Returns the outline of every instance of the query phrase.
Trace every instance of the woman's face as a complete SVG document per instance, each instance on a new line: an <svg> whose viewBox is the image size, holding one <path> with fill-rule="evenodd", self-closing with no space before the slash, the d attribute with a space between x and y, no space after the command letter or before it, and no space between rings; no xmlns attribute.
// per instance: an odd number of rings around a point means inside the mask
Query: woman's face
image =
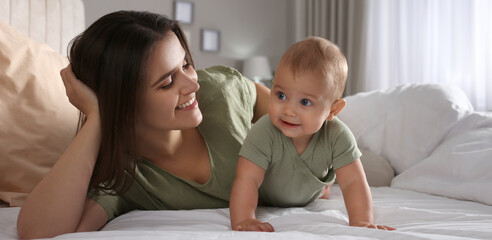
<svg viewBox="0 0 492 240"><path fill-rule="evenodd" d="M157 43L150 57L147 72L147 78L143 85L142 101L139 103L138 114L137 129L146 131L151 130L182 130L197 127L202 120L202 115L198 107L198 103L196 97L199 86L197 82L197 74L193 67L186 62L185 57L185 51L174 33L169 32L167 37Z"/></svg>

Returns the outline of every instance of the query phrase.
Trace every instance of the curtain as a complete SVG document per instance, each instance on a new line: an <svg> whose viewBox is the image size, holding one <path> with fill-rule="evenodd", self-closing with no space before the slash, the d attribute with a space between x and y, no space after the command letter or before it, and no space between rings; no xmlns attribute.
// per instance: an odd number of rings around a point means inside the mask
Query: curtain
<svg viewBox="0 0 492 240"><path fill-rule="evenodd" d="M316 36L323 37L337 44L346 57L349 65L349 74L344 95L349 95L365 89L358 87L359 83L356 79L360 79L362 51L362 39L364 31L363 26L365 1L356 0L294 0L297 5L293 7L297 10L297 15L293 16L297 18L297 23L296 27L297 35L295 41L298 41L308 36Z"/></svg>
<svg viewBox="0 0 492 240"><path fill-rule="evenodd" d="M476 110L492 110L492 15L491 2L486 0L367 0L365 28L367 34L363 49L364 62L362 76L366 76L363 82L363 90L370 90L391 87L402 83L423 82L428 82L450 84L460 87L467 95Z"/></svg>
<svg viewBox="0 0 492 240"><path fill-rule="evenodd" d="M465 92L477 111L492 111L492 1L484 0L320 0L301 1L305 8L305 16L306 36L313 35L324 37L338 44L346 55L349 63L349 76L345 93L349 95L359 92L391 87L405 83L424 82L450 84L457 86Z"/></svg>

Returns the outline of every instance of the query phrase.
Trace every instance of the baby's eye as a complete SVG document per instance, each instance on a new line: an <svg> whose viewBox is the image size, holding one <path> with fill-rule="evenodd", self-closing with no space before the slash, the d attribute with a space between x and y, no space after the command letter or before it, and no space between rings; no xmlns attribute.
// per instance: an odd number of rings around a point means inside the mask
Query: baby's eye
<svg viewBox="0 0 492 240"><path fill-rule="evenodd" d="M306 99L303 99L299 102L304 106L308 106L313 104L308 100Z"/></svg>
<svg viewBox="0 0 492 240"><path fill-rule="evenodd" d="M280 92L278 92L277 95L279 99L284 100L286 99L286 97L284 93Z"/></svg>

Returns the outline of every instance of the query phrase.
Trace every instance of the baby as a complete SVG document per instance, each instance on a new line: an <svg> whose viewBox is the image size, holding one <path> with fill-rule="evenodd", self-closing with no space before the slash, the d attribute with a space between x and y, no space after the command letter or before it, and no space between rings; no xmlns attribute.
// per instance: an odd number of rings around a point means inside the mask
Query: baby
<svg viewBox="0 0 492 240"><path fill-rule="evenodd" d="M347 126L336 117L345 106L346 102L342 97L348 72L347 60L337 46L329 41L319 37L310 37L294 44L283 55L276 71L270 96L268 114L257 121L249 132L241 150L230 200L231 225L233 230L248 231L274 231L271 224L256 219L255 212L259 199L266 205L281 207L292 207L303 206L319 198L329 198L329 186L335 181L335 174L343 195L349 218L349 226L355 226L391 230L395 228L374 224L371 193L360 160L361 155L353 135Z"/></svg>

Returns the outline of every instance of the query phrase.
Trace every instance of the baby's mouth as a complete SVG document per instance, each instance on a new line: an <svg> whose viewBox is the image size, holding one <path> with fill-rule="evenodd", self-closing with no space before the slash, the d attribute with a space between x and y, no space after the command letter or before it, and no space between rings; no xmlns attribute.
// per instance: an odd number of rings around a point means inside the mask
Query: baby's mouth
<svg viewBox="0 0 492 240"><path fill-rule="evenodd" d="M283 126L290 127L296 127L301 125L299 124L294 124L281 120L280 121Z"/></svg>

